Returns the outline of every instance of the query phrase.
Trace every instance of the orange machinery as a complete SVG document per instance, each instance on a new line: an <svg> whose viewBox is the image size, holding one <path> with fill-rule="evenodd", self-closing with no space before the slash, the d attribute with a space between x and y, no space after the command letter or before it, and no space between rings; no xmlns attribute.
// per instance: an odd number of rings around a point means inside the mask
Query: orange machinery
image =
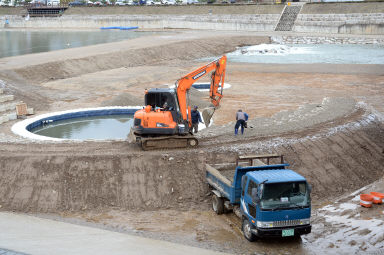
<svg viewBox="0 0 384 255"><path fill-rule="evenodd" d="M224 85L225 71L227 58L224 56L190 73L176 81L175 88L171 89L156 88L145 91L145 108L137 111L134 115L134 125L132 129L135 141L140 144L143 149L169 148L186 147L193 147L198 145L198 140L192 135L192 123L190 115L191 109L189 102L189 90L194 83L202 77L211 72L210 98L215 110L219 105L220 101L223 96L222 92Z"/></svg>

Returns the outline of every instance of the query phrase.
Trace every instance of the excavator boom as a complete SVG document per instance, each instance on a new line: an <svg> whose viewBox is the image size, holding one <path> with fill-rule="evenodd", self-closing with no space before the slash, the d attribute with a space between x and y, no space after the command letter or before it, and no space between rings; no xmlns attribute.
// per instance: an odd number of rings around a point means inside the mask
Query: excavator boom
<svg viewBox="0 0 384 255"><path fill-rule="evenodd" d="M195 82L204 76L212 71L214 71L211 76L210 95L211 102L216 109L219 105L220 101L223 96L222 91L224 85L225 71L227 58L228 57L224 56L218 59L217 59L206 65L197 69L181 78L177 82L177 93L179 104L181 114L184 121L188 120L190 123L190 119L187 118L187 108L189 113L191 109L188 109L187 94L189 90ZM221 87L220 93L219 91L220 85Z"/></svg>

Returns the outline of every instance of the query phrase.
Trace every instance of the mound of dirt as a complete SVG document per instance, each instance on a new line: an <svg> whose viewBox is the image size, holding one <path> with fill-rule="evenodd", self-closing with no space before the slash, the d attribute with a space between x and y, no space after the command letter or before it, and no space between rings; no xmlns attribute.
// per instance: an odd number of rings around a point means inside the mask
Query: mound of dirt
<svg viewBox="0 0 384 255"><path fill-rule="evenodd" d="M139 97L141 98L132 95L128 93L123 93L109 100L103 101L101 104L101 106L143 106L144 104L144 102L143 97Z"/></svg>
<svg viewBox="0 0 384 255"><path fill-rule="evenodd" d="M71 78L86 74L124 67L131 67L148 65L182 59L185 61L191 61L202 58L221 55L224 52L230 52L235 50L237 46L248 45L252 45L270 42L270 38L266 36L232 36L216 38L205 38L196 40L169 42L165 39L158 36L151 36L120 42L90 46L86 48L75 48L65 50L65 54L61 55L61 51L46 53L40 53L40 55L45 57L31 59L30 55L18 56L13 58L13 63L7 65L0 63L0 77L6 76L10 69L24 79L33 84L40 84L49 81ZM158 44L151 43L154 41ZM122 50L116 51L117 48Z"/></svg>
<svg viewBox="0 0 384 255"><path fill-rule="evenodd" d="M130 146L125 142L98 143L44 144L24 145L20 144L0 146L0 164L1 168L0 189L0 204L4 210L39 212L76 211L113 208L130 209L144 209L148 210L178 208L176 209L208 208L210 193L205 178L205 163L214 164L228 162L234 162L238 153L245 153L240 149L232 153L227 145L222 145L216 139L215 150L211 152L202 145L198 150L182 150L143 152ZM277 153L285 155L286 160L291 164L291 168L306 177L313 187L313 204L320 204L323 199L328 199L330 194L340 194L357 189L382 177L384 132L382 122L373 121L366 126L356 130L347 128L332 135L316 139L303 139L294 143L287 141L276 146L269 138L258 146L252 146L247 152L251 154Z"/></svg>

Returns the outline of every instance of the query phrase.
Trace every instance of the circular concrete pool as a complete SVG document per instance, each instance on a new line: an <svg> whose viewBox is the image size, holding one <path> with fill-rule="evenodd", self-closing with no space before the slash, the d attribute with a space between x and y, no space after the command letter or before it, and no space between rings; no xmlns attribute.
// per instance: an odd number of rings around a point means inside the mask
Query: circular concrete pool
<svg viewBox="0 0 384 255"><path fill-rule="evenodd" d="M81 109L45 114L16 123L12 128L13 132L24 137L39 140L51 140L55 141L70 140L116 140L125 139L130 131L133 123L133 114L142 107L106 107Z"/></svg>

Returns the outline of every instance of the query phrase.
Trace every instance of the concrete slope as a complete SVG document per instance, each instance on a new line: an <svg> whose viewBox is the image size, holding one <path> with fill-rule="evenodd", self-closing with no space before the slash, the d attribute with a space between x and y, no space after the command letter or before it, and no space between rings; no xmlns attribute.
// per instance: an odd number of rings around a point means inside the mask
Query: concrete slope
<svg viewBox="0 0 384 255"><path fill-rule="evenodd" d="M101 254L112 254L116 255L123 254L129 254L133 255L140 254L165 254L169 255L176 254L196 254L200 255L217 254L224 254L218 252L157 240L134 236L115 232L61 222L29 216L11 213L1 212L0 217L0 247L8 250L29 254L44 255L57 254L70 254L74 255L79 254L83 255L90 254L94 255Z"/></svg>

